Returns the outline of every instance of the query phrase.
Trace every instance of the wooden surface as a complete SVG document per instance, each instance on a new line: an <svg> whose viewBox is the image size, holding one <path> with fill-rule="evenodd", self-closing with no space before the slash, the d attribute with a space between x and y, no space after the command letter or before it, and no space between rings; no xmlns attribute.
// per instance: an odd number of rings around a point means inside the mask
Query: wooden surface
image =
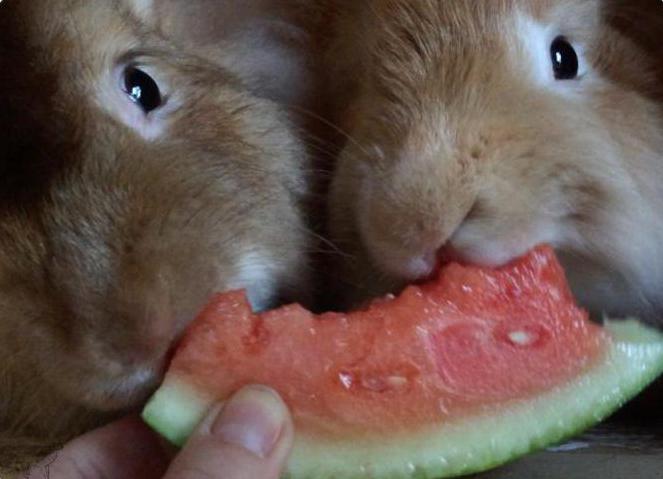
<svg viewBox="0 0 663 479"><path fill-rule="evenodd" d="M663 479L663 381L662 381L604 424L560 447L532 455L505 467L485 474L475 476L471 479Z"/></svg>
<svg viewBox="0 0 663 479"><path fill-rule="evenodd" d="M556 449L533 455L510 465L492 472L476 476L475 479L653 479L663 478L663 427L659 426L655 429L647 428L634 428L628 425L611 423L603 426Z"/></svg>

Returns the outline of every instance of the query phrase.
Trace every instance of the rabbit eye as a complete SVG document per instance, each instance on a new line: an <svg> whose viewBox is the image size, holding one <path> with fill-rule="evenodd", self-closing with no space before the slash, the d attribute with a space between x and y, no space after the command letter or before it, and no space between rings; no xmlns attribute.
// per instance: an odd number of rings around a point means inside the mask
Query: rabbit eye
<svg viewBox="0 0 663 479"><path fill-rule="evenodd" d="M157 83L145 72L135 67L128 67L124 74L124 87L126 92L132 100L141 107L146 114L158 108L162 103L162 97Z"/></svg>
<svg viewBox="0 0 663 479"><path fill-rule="evenodd" d="M579 61L578 56L574 48L566 38L562 37L558 37L553 42L551 46L551 56L555 78L558 80L571 80L577 78L579 70Z"/></svg>

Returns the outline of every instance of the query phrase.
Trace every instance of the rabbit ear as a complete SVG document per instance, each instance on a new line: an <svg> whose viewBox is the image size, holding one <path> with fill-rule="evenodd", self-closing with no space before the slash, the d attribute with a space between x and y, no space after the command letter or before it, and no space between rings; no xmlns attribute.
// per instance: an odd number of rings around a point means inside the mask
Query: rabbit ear
<svg viewBox="0 0 663 479"><path fill-rule="evenodd" d="M604 0L606 17L611 24L649 53L654 55L663 62L663 42L661 42L661 32L663 32L663 3L659 0Z"/></svg>
<svg viewBox="0 0 663 479"><path fill-rule="evenodd" d="M154 0L123 0L123 1L132 13L141 20L149 24L153 22L154 14Z"/></svg>

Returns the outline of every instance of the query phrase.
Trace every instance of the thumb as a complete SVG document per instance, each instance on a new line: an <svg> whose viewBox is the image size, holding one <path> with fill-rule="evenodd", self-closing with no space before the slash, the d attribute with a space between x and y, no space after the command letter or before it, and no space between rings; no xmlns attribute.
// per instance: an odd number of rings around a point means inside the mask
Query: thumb
<svg viewBox="0 0 663 479"><path fill-rule="evenodd" d="M175 460L164 479L279 479L291 449L293 440L293 427L291 418L286 406L277 394L270 389L258 386L244 388L222 406L220 405L213 408Z"/></svg>
<svg viewBox="0 0 663 479"><path fill-rule="evenodd" d="M38 464L31 467L25 477L32 478L71 479L118 477L130 479L156 479L161 477L166 468L168 461L157 435L150 430L140 419L131 417L117 422L87 434L73 441Z"/></svg>

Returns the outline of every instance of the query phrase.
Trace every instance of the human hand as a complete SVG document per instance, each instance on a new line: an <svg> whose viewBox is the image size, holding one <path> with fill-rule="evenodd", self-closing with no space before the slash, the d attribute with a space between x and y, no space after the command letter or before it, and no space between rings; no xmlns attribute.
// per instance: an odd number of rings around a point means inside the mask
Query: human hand
<svg viewBox="0 0 663 479"><path fill-rule="evenodd" d="M255 386L243 389L223 405L214 406L186 445L172 462L155 434L137 418L126 419L92 432L71 442L60 451L32 468L27 476L31 479L101 479L112 478L135 479L279 479L292 446L293 436L292 421L286 406L273 390Z"/></svg>

